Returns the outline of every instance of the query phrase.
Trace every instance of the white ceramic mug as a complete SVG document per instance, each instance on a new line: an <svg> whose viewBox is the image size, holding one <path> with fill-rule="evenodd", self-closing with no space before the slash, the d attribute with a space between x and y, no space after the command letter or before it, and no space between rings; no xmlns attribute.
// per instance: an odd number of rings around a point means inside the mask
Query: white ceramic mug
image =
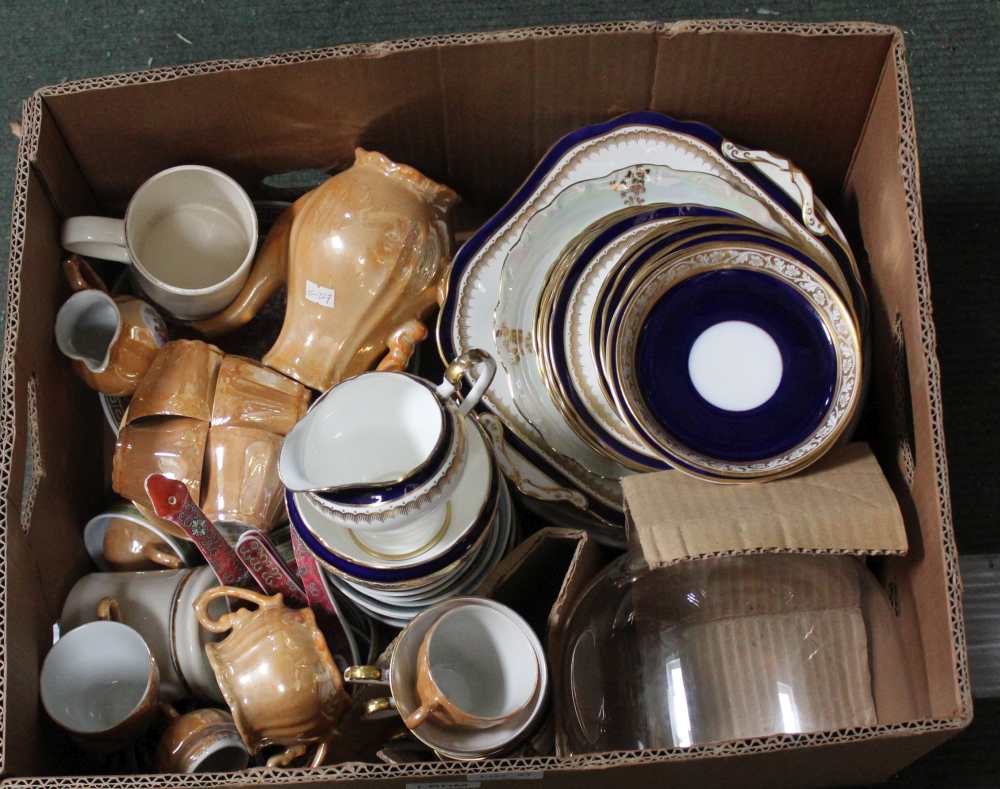
<svg viewBox="0 0 1000 789"><path fill-rule="evenodd" d="M118 602L123 623L135 629L148 644L160 668L160 694L164 701L174 701L191 696L222 703L223 698L204 650L205 644L218 640L216 636L200 628L192 606L203 592L219 584L211 568L202 566L196 569L128 572L94 573L82 577L71 590L64 604L59 623L64 632L96 619L97 604L104 598L112 598ZM220 615L227 610L225 600L218 600L213 614Z"/></svg>
<svg viewBox="0 0 1000 789"><path fill-rule="evenodd" d="M40 678L40 693L43 705L50 718L69 733L85 748L100 751L113 751L125 746L143 732L158 714L158 667L149 647L137 631L117 621L92 621L69 632L54 644L43 663Z"/></svg>
<svg viewBox="0 0 1000 789"><path fill-rule="evenodd" d="M62 224L62 247L75 253L131 264L134 281L148 297L177 319L194 320L211 316L229 305L240 291L249 274L258 241L257 218L251 199L235 180L216 169L199 165L182 165L159 172L141 185L128 203L124 220L92 216L72 217Z"/></svg>

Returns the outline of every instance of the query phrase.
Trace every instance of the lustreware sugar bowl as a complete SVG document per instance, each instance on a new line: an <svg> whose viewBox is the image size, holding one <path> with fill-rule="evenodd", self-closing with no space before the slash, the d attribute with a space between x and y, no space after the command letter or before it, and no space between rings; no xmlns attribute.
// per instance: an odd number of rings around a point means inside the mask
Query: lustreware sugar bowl
<svg viewBox="0 0 1000 789"><path fill-rule="evenodd" d="M223 641L206 645L206 653L240 734L252 754L272 745L284 746L284 750L268 759L268 766L285 766L305 754L310 744L318 745L311 760L314 766L322 763L342 717L350 706L350 699L311 608L293 610L284 605L282 595L269 596L236 587L217 587L204 592L194 607L202 627L215 634L230 633ZM207 607L218 597L239 599L257 605L256 610L239 609L214 619Z"/></svg>

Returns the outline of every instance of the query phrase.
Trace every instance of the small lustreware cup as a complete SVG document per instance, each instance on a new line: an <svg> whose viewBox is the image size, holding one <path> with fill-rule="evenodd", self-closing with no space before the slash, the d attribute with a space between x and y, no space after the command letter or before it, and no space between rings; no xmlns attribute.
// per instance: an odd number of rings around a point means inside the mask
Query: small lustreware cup
<svg viewBox="0 0 1000 789"><path fill-rule="evenodd" d="M307 412L311 391L301 384L251 359L227 354L221 361L216 380L211 413L212 427L239 427L263 430L282 436L286 435Z"/></svg>
<svg viewBox="0 0 1000 789"><path fill-rule="evenodd" d="M160 529L158 525L142 515L134 505L122 502L91 518L84 528L84 543L91 558L100 570L129 571L136 570L175 569L200 563L200 559L195 548L187 541L180 540Z"/></svg>
<svg viewBox="0 0 1000 789"><path fill-rule="evenodd" d="M284 489L278 477L278 459L283 439L278 434L251 427L213 425L209 430L205 459L202 501L202 510L212 522L238 523L268 532L282 516Z"/></svg>
<svg viewBox="0 0 1000 789"><path fill-rule="evenodd" d="M211 708L200 709L181 715L169 705L163 705L164 711L170 721L160 738L154 758L154 767L158 772L179 773L228 772L242 770L248 766L250 755L237 730L231 716L222 710Z"/></svg>
<svg viewBox="0 0 1000 789"><path fill-rule="evenodd" d="M512 619L504 613L484 606L468 605L449 611L438 620L424 638L418 655L416 688L421 705L403 720L408 728L415 729L431 717L442 725L478 729L490 728L508 720L526 707L535 694L539 676L537 660L530 642Z"/></svg>
<svg viewBox="0 0 1000 789"><path fill-rule="evenodd" d="M117 604L111 598L103 598L97 606L98 620L77 627L58 640L46 656L40 675L40 692L43 705L50 718L69 733L82 748L99 753L110 753L124 748L141 735L158 715L159 670L149 646L137 631L117 620Z"/></svg>
<svg viewBox="0 0 1000 789"><path fill-rule="evenodd" d="M443 730L486 730L508 723L524 712L537 697L542 675L537 650L526 632L526 626L512 610L489 601L466 598L460 601L445 603L446 608L423 635L413 668L406 672L391 664L388 673L372 666L355 666L345 670L345 678L352 682L384 682L387 674L394 699L403 693L416 699L417 705L409 709L399 708L407 727L416 732L429 723ZM384 699L369 706L370 710L387 710L396 706L392 699ZM412 678L413 688L396 687L404 673ZM421 623L419 617L404 632L400 640L407 638L407 631ZM434 617L434 609L429 609L422 617Z"/></svg>
<svg viewBox="0 0 1000 789"><path fill-rule="evenodd" d="M231 303L243 286L249 274L258 240L257 218L251 199L235 180L216 169L199 165L180 165L155 174L139 187L129 202L123 220L92 216L77 216L63 222L62 247L75 253L130 264L134 282L146 295L168 313L181 320L195 320L217 313Z"/></svg>
<svg viewBox="0 0 1000 789"><path fill-rule="evenodd" d="M214 345L194 340L176 340L168 343L160 349L132 397L126 417L127 424L132 424L146 417L182 416L208 422L211 418L217 379L223 359L222 351Z"/></svg>

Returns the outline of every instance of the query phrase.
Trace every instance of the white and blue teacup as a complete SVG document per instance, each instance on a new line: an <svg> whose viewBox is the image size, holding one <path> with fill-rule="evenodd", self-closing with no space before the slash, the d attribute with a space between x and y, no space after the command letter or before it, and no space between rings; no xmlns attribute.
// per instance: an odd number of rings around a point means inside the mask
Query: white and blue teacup
<svg viewBox="0 0 1000 789"><path fill-rule="evenodd" d="M279 462L280 479L289 491L306 494L331 517L349 529L397 529L427 513L452 494L459 481L467 454L466 416L479 401L494 378L496 367L494 360L483 352L471 351L450 365L443 382L436 387L423 379L401 372L371 372L343 381L322 395L286 437ZM457 386L466 372L475 379L470 393L459 402Z"/></svg>

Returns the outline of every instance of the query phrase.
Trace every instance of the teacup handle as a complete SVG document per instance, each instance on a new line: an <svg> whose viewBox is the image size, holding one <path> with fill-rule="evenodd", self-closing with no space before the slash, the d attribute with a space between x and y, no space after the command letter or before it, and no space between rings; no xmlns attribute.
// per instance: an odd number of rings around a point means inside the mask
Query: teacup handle
<svg viewBox="0 0 1000 789"><path fill-rule="evenodd" d="M122 623L121 615L120 606L117 600L107 595L98 602L96 610L96 614L99 620Z"/></svg>
<svg viewBox="0 0 1000 789"><path fill-rule="evenodd" d="M164 550L153 543L148 543L143 546L142 553L145 558L159 565L172 569L179 569L183 564L182 560L176 554Z"/></svg>
<svg viewBox="0 0 1000 789"><path fill-rule="evenodd" d="M71 252L127 264L131 262L125 237L124 220L94 216L79 216L66 219L62 225L61 242L62 247Z"/></svg>
<svg viewBox="0 0 1000 789"><path fill-rule="evenodd" d="M386 712L394 716L398 711L394 699L390 697L381 697L372 699L365 703L362 718L368 720L372 720L387 717Z"/></svg>
<svg viewBox="0 0 1000 789"><path fill-rule="evenodd" d="M437 388L438 395L442 397L458 396L461 390L461 383L466 374L471 374L474 370L479 371L471 390L460 403L457 410L460 416L465 416L477 405L493 381L497 368L495 360L487 353L478 349L470 349L451 362L445 370L444 380Z"/></svg>
<svg viewBox="0 0 1000 789"><path fill-rule="evenodd" d="M436 697L420 706L404 719L404 723L406 727L412 730L423 724L431 714L441 706L441 702L440 698Z"/></svg>
<svg viewBox="0 0 1000 789"><path fill-rule="evenodd" d="M308 748L306 744L300 743L288 746L282 751L270 757L266 763L266 767L287 767L307 752ZM329 738L319 743L311 758L308 766L314 768L322 766L326 759L332 741L338 732L334 731Z"/></svg>
<svg viewBox="0 0 1000 789"><path fill-rule="evenodd" d="M66 258L63 263L63 269L66 279L72 290L77 292L94 289L107 293L107 288L104 282L88 262L78 255L74 254Z"/></svg>
<svg viewBox="0 0 1000 789"><path fill-rule="evenodd" d="M283 605L283 598L281 594L269 596L244 588L229 586L221 586L208 589L199 597L195 604L195 610L199 623L207 630L213 633L220 634L227 632L233 627L235 617L239 616L240 612L229 612L214 620L208 612L208 607L215 599L225 597L232 597L254 603L260 608L274 607Z"/></svg>
<svg viewBox="0 0 1000 789"><path fill-rule="evenodd" d="M383 670L375 666L369 665L356 665L347 667L342 674L344 681L348 683L359 684L387 684Z"/></svg>

